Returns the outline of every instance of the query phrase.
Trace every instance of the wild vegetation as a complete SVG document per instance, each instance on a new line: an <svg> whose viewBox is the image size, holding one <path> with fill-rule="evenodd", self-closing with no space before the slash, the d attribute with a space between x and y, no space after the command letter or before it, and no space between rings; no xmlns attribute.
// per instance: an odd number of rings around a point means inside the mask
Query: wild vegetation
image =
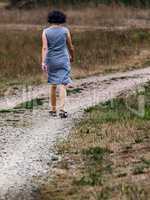
<svg viewBox="0 0 150 200"><path fill-rule="evenodd" d="M149 65L150 61L150 57L149 52L150 46L148 41L150 41L150 34L149 30L113 31L100 31L96 30L92 31L77 32L73 33L73 41L75 46L76 52L76 57L75 61L72 66L72 78L78 78L85 77L93 74L102 73L106 73L121 70L119 71L123 71L129 69L138 68ZM8 86L27 84L38 84L46 82L46 78L42 73L40 64L41 60L41 35L42 31L12 31L10 32L0 31L0 44L1 42L0 51L0 78L1 82L0 84L1 94L5 91Z"/></svg>
<svg viewBox="0 0 150 200"><path fill-rule="evenodd" d="M75 8L66 6L66 5L61 7L60 9L64 10L68 17L68 24L71 25L99 27L99 26L110 27L120 26L123 27L133 27L139 25L144 26L148 26L149 24L149 20L150 10L148 9L143 9L139 8L129 7L114 5L108 6L100 4L100 5L96 7L84 6L86 7ZM45 27L47 20L47 13L52 9L58 8L59 7L55 6L49 5L51 6L42 7L38 7L34 9L8 9L0 8L0 23L3 24L22 24L26 27L28 24L32 24L44 25Z"/></svg>
<svg viewBox="0 0 150 200"><path fill-rule="evenodd" d="M68 24L73 36L73 40L76 51L76 58L72 68L72 78L79 78L98 73L106 73L120 70L122 71L150 65L149 64L150 55L149 50L150 46L149 45L150 36L149 29L149 10L120 6L112 6L100 5L96 7L90 6L78 8L64 7L62 8L68 16ZM15 88L21 87L22 84L40 84L46 82L46 78L43 74L40 68L41 62L41 39L42 29L48 25L46 21L47 13L51 7L40 7L40 8L24 10L15 9L7 10L3 8L0 8L0 74L0 95L3 95L8 87Z"/></svg>
<svg viewBox="0 0 150 200"><path fill-rule="evenodd" d="M122 4L128 6L143 6L145 7L150 5L150 4L149 0L9 0L11 5L14 6L22 7L32 5L32 6L39 5L47 5L51 4L52 5L67 5L67 4L75 6L80 6L81 4L85 5L90 4L97 6L100 4L106 4L108 5L113 3L118 4Z"/></svg>
<svg viewBox="0 0 150 200"><path fill-rule="evenodd" d="M142 200L146 200L150 198L150 186L149 182L150 164L149 144L150 140L150 122L150 109L149 105L150 91L150 83L145 88L141 94L138 90L136 93L127 96L121 94L118 98L85 110L84 118L79 122L78 120L67 140L61 141L55 146L62 159L55 167L52 171L54 177L52 180L48 180L41 188L39 193L41 200L59 200L57 199L66 200L83 200L87 199L100 200L119 200L117 199L133 200L137 199ZM138 99L145 97L145 114L141 116L136 115L127 108L127 104L132 109L138 110Z"/></svg>

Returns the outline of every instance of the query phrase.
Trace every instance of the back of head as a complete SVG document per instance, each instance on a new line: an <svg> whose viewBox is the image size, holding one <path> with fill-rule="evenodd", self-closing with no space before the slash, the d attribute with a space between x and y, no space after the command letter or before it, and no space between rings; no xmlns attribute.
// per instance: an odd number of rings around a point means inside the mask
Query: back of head
<svg viewBox="0 0 150 200"><path fill-rule="evenodd" d="M61 24L66 23L67 18L65 14L61 11L57 10L52 10L54 11L49 12L48 17L48 22L54 24Z"/></svg>

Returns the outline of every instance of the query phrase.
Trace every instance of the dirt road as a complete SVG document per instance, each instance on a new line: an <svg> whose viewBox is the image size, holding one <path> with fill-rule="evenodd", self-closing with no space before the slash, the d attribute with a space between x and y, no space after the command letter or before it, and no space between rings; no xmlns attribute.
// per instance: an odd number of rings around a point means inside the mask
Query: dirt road
<svg viewBox="0 0 150 200"><path fill-rule="evenodd" d="M38 183L43 180L41 177L46 177L51 166L52 168L54 161L60 159L53 150L53 146L58 139L67 137L74 121L75 120L82 116L84 108L94 105L100 102L104 102L115 97L121 93L130 90L134 90L139 86L149 81L150 81L150 66L149 68L137 70L129 72L112 74L104 76L94 76L79 80L74 81L74 88L68 97L66 103L66 107L69 112L69 119L62 120L58 117L54 119L49 117L48 112L49 107L48 86L43 85L35 88L31 88L27 91L25 90L16 96L8 97L0 99L0 110L13 108L21 102L37 98L42 102L31 109L25 109L23 106L18 109L0 113L0 200L30 200L35 199L35 196L38 192ZM36 177L39 177L38 182Z"/></svg>

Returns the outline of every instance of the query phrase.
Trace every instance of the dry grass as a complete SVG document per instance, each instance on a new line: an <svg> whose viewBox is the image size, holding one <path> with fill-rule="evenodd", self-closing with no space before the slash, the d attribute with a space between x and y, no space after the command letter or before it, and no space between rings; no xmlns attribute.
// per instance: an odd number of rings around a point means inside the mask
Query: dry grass
<svg viewBox="0 0 150 200"><path fill-rule="evenodd" d="M150 41L150 31L148 30L105 31L99 30L94 31L76 32L73 35L73 39L76 50L76 58L74 63L72 67L72 78L78 78L85 77L91 75L101 73L106 73L118 71L124 71L130 69L138 68L150 65L150 54L149 52L150 46L148 41ZM40 68L41 50L41 31L32 31L11 31L7 32L3 31L0 31L0 75L1 81L0 85L1 95L10 86L14 86L24 84L38 84L47 82L44 77Z"/></svg>
<svg viewBox="0 0 150 200"><path fill-rule="evenodd" d="M71 7L67 7L64 9L68 15L70 27L73 27L73 38L76 49L76 59L72 69L72 78L78 78L85 77L93 74L114 72L119 70L123 71L149 65L150 61L149 45L150 37L149 29L143 29L144 26L148 27L149 23L150 10L146 10L122 7L100 5L98 8L92 7L72 9ZM50 8L39 8L31 10L5 10L4 8L0 8L0 56L0 77L1 81L0 86L0 95L3 95L5 90L10 86L12 87L17 85L26 84L38 84L46 82L45 78L42 74L40 69L41 37L42 27L46 26L46 16ZM141 29L119 29L109 30L110 27L129 27L127 26L133 27L134 25L143 27ZM106 31L103 26L108 27ZM33 26L37 24L40 26Z"/></svg>
<svg viewBox="0 0 150 200"><path fill-rule="evenodd" d="M126 108L124 96L116 99L112 102L108 102L86 110L84 119L77 123L67 141L63 141L57 145L57 151L62 157L62 159L52 171L53 175L55 174L53 181L49 180L45 185L40 188L40 200L51 200L49 199L58 200L83 200L87 199L96 200L120 200L118 199L133 200L137 199L146 200L150 198L150 186L149 182L150 162L149 144L150 140L149 132L150 128L150 109L148 105L148 101L150 96L150 85L146 87L145 96L146 104L145 111L145 116L142 118L137 117ZM129 102L133 102L133 97L129 97ZM137 102L134 100L134 107Z"/></svg>
<svg viewBox="0 0 150 200"><path fill-rule="evenodd" d="M97 7L82 7L75 9L70 7L60 8L63 10L67 13L68 17L69 21L68 19L69 24L78 25L82 25L103 26L124 26L145 25L149 25L150 14L150 10L130 8L125 7L121 6L116 6L118 5L112 6L100 5ZM0 14L0 23L4 24L5 23L10 23L17 24L15 23L32 24L45 24L46 22L47 14L50 9L52 9L52 7L42 7L40 8L28 10L16 10L14 9L10 10L6 10L2 8L1 7Z"/></svg>

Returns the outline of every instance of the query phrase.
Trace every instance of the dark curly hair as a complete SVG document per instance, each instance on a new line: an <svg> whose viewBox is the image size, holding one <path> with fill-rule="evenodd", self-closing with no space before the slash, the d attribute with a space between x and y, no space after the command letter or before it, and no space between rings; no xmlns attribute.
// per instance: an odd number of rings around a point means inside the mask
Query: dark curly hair
<svg viewBox="0 0 150 200"><path fill-rule="evenodd" d="M65 14L62 12L58 10L54 10L50 12L49 11L48 17L48 21L49 23L60 24L66 23L67 18Z"/></svg>

